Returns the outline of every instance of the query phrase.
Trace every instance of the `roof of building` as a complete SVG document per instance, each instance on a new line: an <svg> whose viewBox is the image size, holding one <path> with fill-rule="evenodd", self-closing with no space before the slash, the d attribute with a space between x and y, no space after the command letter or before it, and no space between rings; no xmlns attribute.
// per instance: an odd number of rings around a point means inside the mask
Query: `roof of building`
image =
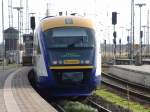
<svg viewBox="0 0 150 112"><path fill-rule="evenodd" d="M18 33L20 32L16 29L12 27L7 28L9 29L4 30L4 33Z"/></svg>

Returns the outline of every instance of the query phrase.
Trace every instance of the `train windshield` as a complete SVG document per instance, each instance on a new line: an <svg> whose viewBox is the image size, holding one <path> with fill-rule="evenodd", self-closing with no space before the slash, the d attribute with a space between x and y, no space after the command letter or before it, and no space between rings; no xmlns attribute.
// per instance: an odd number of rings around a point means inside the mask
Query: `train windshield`
<svg viewBox="0 0 150 112"><path fill-rule="evenodd" d="M69 48L78 47L76 48L80 47L84 48L93 47L95 46L95 40L94 31L90 29L82 28L53 28L55 29L51 29L45 32L44 31L46 46L49 48Z"/></svg>

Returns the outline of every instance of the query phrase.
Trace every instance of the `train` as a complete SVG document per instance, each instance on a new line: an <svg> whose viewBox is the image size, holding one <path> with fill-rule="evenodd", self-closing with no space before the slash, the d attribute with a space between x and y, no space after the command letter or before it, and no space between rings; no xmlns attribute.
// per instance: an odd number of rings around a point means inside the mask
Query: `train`
<svg viewBox="0 0 150 112"><path fill-rule="evenodd" d="M47 17L41 20L38 27L36 29L34 36L34 52L33 50L34 58L34 77L35 83L37 88L44 91L44 90L48 91L48 94L52 96L87 96L91 95L96 88L100 85L101 75L101 62L100 43L100 39L96 35L95 30L95 26L91 19L85 17L77 16L56 16L54 17Z"/></svg>

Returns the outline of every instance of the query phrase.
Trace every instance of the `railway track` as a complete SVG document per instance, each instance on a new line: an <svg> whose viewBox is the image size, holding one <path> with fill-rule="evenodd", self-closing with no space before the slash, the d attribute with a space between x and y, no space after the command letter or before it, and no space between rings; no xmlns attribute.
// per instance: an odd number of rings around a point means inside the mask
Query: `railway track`
<svg viewBox="0 0 150 112"><path fill-rule="evenodd" d="M52 106L56 108L58 112L66 112L62 106L58 103L51 103Z"/></svg>
<svg viewBox="0 0 150 112"><path fill-rule="evenodd" d="M108 77L114 80L116 80L125 84L127 84L133 87L137 88L138 86L138 89L142 90L146 90L145 89L149 91L147 92L150 92L150 88L136 83L130 82L126 80L125 80L113 75L114 74L109 74L102 72L102 74L104 77Z"/></svg>
<svg viewBox="0 0 150 112"><path fill-rule="evenodd" d="M66 112L66 111L63 106L64 106L63 100L57 100L59 101L52 99L53 100L49 99L49 97L45 94L41 94L41 97L42 95L44 99L50 103L48 104L50 104L59 112ZM89 98L85 99L87 100L87 103L85 103L97 109L98 111L99 112L111 112L113 111L109 110L106 108L102 106L94 100ZM81 102L82 104L82 101L78 101Z"/></svg>
<svg viewBox="0 0 150 112"><path fill-rule="evenodd" d="M91 106L98 110L98 112L113 112L100 105L91 99L89 98L87 99L86 100L86 104ZM57 102L55 102L51 103L52 106L56 108L58 112L66 112L66 110L64 110L63 106ZM81 101L81 103L82 103L82 102Z"/></svg>
<svg viewBox="0 0 150 112"><path fill-rule="evenodd" d="M94 101L88 98L87 101L88 105L89 103L90 105L98 110L98 112L113 112L100 105Z"/></svg>
<svg viewBox="0 0 150 112"><path fill-rule="evenodd" d="M102 83L106 85L116 89L122 92L136 97L148 102L150 102L150 93L149 95L150 91L150 88L144 86L129 82L125 80L119 78L115 76L107 74L103 72L102 75L103 79L102 77Z"/></svg>
<svg viewBox="0 0 150 112"><path fill-rule="evenodd" d="M93 107L99 111L97 112L113 112L100 105L91 99L89 98L86 99L86 104L91 106L92 107ZM66 109L65 111L62 105L61 106L62 101L60 104L58 102L54 102L50 104L58 110L58 112L66 112ZM79 102L80 102L80 101L79 100ZM82 103L82 102L81 101L81 103Z"/></svg>

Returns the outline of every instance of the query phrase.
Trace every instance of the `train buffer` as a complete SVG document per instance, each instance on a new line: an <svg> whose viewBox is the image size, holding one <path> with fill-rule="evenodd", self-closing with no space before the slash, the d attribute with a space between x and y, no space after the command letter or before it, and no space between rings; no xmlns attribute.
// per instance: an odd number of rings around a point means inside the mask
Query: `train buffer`
<svg viewBox="0 0 150 112"><path fill-rule="evenodd" d="M20 68L15 71L10 73L6 79L4 83L4 85L3 89L0 90L0 112L58 112L49 104L33 89L28 80L28 78L27 74L30 69L29 67L22 67L24 68ZM0 75L2 75L1 73Z"/></svg>

